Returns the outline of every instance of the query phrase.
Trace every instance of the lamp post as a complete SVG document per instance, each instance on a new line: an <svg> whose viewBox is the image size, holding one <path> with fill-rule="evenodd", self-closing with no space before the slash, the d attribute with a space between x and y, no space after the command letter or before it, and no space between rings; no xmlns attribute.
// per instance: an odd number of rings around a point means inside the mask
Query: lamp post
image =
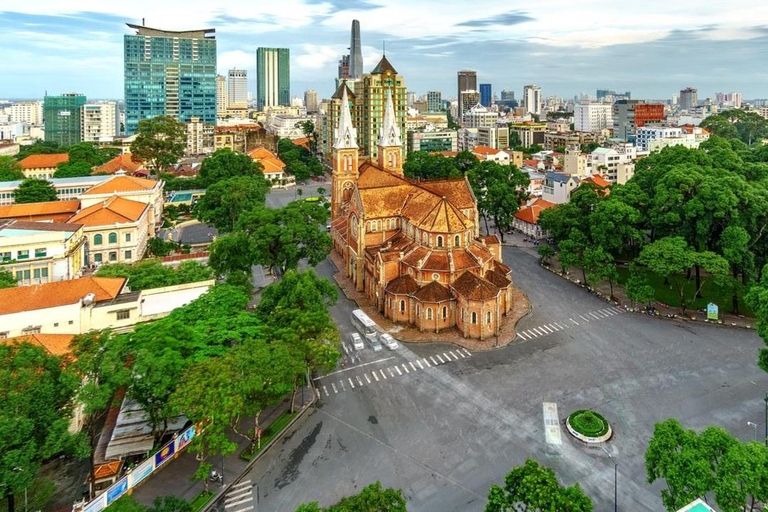
<svg viewBox="0 0 768 512"><path fill-rule="evenodd" d="M749 422L748 420L747 425L753 427L754 431L754 440L756 443L757 435L757 424L750 421Z"/></svg>
<svg viewBox="0 0 768 512"><path fill-rule="evenodd" d="M613 458L611 454L605 447L606 446L601 446L601 448L611 460L614 464L614 511L617 512L618 510L617 486L617 471L618 465L617 461Z"/></svg>

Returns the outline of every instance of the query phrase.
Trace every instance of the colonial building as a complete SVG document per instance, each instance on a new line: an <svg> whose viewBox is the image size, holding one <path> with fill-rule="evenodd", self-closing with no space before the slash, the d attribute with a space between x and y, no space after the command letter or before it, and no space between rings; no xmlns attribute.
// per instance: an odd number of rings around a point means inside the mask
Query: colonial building
<svg viewBox="0 0 768 512"><path fill-rule="evenodd" d="M423 331L438 332L455 327L466 337L485 339L499 334L501 319L512 307L510 269L501 261L501 247L497 236L480 237L478 212L476 200L466 179L412 180L403 176L403 152L400 127L395 113L391 90L386 90L386 101L375 159L360 159L357 132L352 121L346 87L342 92L341 110L333 150L332 213L331 233L335 249L344 261L344 273L391 321L412 325Z"/></svg>

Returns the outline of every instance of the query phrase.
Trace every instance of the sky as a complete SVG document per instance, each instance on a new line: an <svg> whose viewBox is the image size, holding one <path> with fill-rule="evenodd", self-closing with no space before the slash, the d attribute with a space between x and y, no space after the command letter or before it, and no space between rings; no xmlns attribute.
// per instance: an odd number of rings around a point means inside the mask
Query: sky
<svg viewBox="0 0 768 512"><path fill-rule="evenodd" d="M495 94L509 88L520 98L524 84L539 84L543 95L569 97L582 93L595 94L595 89L631 90L633 98L667 99L689 85L698 89L700 100L720 92L741 91L745 99L768 97L768 3L764 0L644 0L541 0L537 2L513 0L261 0L241 2L210 0L31 0L27 2L4 2L0 9L0 98L35 98L65 92L81 92L94 99L123 98L123 35L132 32L124 23L140 24L143 17L147 26L171 30L215 28L218 48L218 70L223 75L232 67L248 69L250 91L255 91L256 48L263 46L291 49L291 95L301 97L306 89L316 89L321 98L332 95L339 57L348 50L351 20L360 19L365 71L370 71L380 59L384 42L388 59L417 94L440 89L445 97L456 97L456 71L463 69L477 70L479 83L491 83Z"/></svg>

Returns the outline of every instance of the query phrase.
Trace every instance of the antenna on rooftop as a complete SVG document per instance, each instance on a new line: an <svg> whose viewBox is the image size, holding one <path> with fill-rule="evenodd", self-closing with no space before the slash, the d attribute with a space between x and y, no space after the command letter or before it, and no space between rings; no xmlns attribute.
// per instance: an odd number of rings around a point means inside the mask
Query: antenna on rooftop
<svg viewBox="0 0 768 512"><path fill-rule="evenodd" d="M142 18L142 26L145 26L145 18Z"/></svg>
<svg viewBox="0 0 768 512"><path fill-rule="evenodd" d="M383 56L385 56L386 52L386 43L385 41L381 42L383 43Z"/></svg>

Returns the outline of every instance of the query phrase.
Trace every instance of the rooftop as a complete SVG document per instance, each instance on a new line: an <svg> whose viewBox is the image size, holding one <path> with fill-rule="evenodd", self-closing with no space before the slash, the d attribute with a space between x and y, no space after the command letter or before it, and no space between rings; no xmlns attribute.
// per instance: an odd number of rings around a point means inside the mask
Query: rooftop
<svg viewBox="0 0 768 512"><path fill-rule="evenodd" d="M215 39L215 29L211 28L207 29L201 29L185 31L172 31L152 28L141 25L126 23L127 26L136 30L136 35L159 37L184 38L204 38Z"/></svg>
<svg viewBox="0 0 768 512"><path fill-rule="evenodd" d="M53 154L37 154L28 156L19 162L19 164L23 170L26 170L42 168L56 168L61 163L69 162L69 155L66 153L55 153Z"/></svg>
<svg viewBox="0 0 768 512"><path fill-rule="evenodd" d="M132 174L144 168L143 162L134 161L131 153L126 153L117 156L111 160L100 166L95 168L92 172L94 174L114 174L120 171L123 171L127 173Z"/></svg>
<svg viewBox="0 0 768 512"><path fill-rule="evenodd" d="M50 222L18 221L20 220L5 220L0 222L0 238L7 237L15 237L35 234L41 232L63 232L69 234L77 232L83 225L77 224Z"/></svg>
<svg viewBox="0 0 768 512"><path fill-rule="evenodd" d="M113 196L103 202L95 204L82 210L69 219L69 222L78 223L88 227L130 223L138 221L149 207L148 204L123 198L118 196Z"/></svg>
<svg viewBox="0 0 768 512"><path fill-rule="evenodd" d="M47 216L66 214L72 215L78 211L80 203L78 199L68 201L57 201L33 203L26 203L6 205L0 206L0 219L28 218L32 217Z"/></svg>
<svg viewBox="0 0 768 512"><path fill-rule="evenodd" d="M471 272L464 272L451 286L458 294L469 300L489 300L498 296L500 289L490 282L478 276Z"/></svg>
<svg viewBox="0 0 768 512"><path fill-rule="evenodd" d="M111 194L123 192L134 192L150 190L154 188L158 185L158 181L130 176L114 176L105 182L95 186L84 193L84 195Z"/></svg>
<svg viewBox="0 0 768 512"><path fill-rule="evenodd" d="M43 347L49 354L56 356L66 356L71 354L70 344L75 335L73 334L43 334L38 333L29 335L0 340L0 344L7 344L22 343L26 342Z"/></svg>
<svg viewBox="0 0 768 512"><path fill-rule="evenodd" d="M4 315L69 305L77 303L89 294L94 294L94 301L108 300L116 297L123 289L126 282L126 278L114 278L87 277L83 278L12 288L0 289L0 315Z"/></svg>

